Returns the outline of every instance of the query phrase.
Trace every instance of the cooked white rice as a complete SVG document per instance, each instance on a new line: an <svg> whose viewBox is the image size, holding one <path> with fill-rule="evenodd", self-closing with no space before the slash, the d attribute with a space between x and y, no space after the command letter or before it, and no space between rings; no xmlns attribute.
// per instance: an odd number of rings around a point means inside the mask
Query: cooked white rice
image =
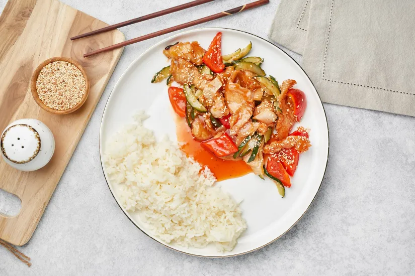
<svg viewBox="0 0 415 276"><path fill-rule="evenodd" d="M111 183L119 187L121 204L128 212L137 212L146 224L146 230L158 237L166 243L173 243L184 246L204 247L213 242L219 251L231 251L237 243L238 238L246 228L246 223L243 219L238 204L227 194L218 187L212 185L217 181L214 176L207 167L203 168L193 159L188 157L179 149L177 145L166 138L158 142L152 132L143 126L142 122L147 117L142 112L135 117L135 123L123 127L121 131L112 137L105 148L104 159L105 170Z"/></svg>

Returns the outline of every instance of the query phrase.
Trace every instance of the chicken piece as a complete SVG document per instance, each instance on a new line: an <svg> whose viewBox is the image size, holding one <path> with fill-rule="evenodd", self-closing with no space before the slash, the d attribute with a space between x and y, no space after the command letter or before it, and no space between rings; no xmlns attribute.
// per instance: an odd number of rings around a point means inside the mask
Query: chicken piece
<svg viewBox="0 0 415 276"><path fill-rule="evenodd" d="M254 93L253 99L256 101L262 101L263 96L264 92L264 89L262 88L258 88L256 89L255 89L253 93Z"/></svg>
<svg viewBox="0 0 415 276"><path fill-rule="evenodd" d="M287 93L290 88L296 84L296 80L285 80L281 86L281 93L278 100L279 104L280 112L278 112L278 120L276 126L276 134L272 137L278 141L285 139L288 135L296 121L296 118L294 114L294 105L290 97L287 97Z"/></svg>
<svg viewBox="0 0 415 276"><path fill-rule="evenodd" d="M233 135L237 135L240 130L250 119L252 115L252 107L251 107L247 105L241 105L241 106L236 112L232 113L232 114L229 121L230 125L230 134Z"/></svg>
<svg viewBox="0 0 415 276"><path fill-rule="evenodd" d="M236 145L238 145L238 147L241 143L246 137L251 135L255 133L257 130L259 126L259 123L257 122L248 121L248 122L244 124L237 134L235 141Z"/></svg>
<svg viewBox="0 0 415 276"><path fill-rule="evenodd" d="M307 151L311 145L311 144L308 138L303 136L289 136L282 141L278 141L274 140L272 142L264 146L264 153L269 154L273 154L277 153L283 149L284 148L293 148L293 147L300 153Z"/></svg>
<svg viewBox="0 0 415 276"><path fill-rule="evenodd" d="M190 62L184 59L180 58L176 59L172 59L171 64L170 71L174 80L178 83L183 85L186 84L194 84L196 88L202 89L210 82L205 77L205 75L201 75L196 66Z"/></svg>
<svg viewBox="0 0 415 276"><path fill-rule="evenodd" d="M203 95L205 98L205 99L213 102L214 97L217 95L218 90L222 87L222 83L220 79L218 78L216 78L206 84L203 90Z"/></svg>
<svg viewBox="0 0 415 276"><path fill-rule="evenodd" d="M209 139L213 137L214 133L212 133L209 126L206 126L205 118L201 116L198 116L192 123L191 131L193 136L196 140L203 141Z"/></svg>
<svg viewBox="0 0 415 276"><path fill-rule="evenodd" d="M292 128L296 121L296 119L293 110L292 104L290 100L288 100L288 103L280 103L280 107L282 111L278 114L278 118L276 126L276 133L273 137L275 140L280 141L286 138L289 134Z"/></svg>
<svg viewBox="0 0 415 276"><path fill-rule="evenodd" d="M213 125L212 120L211 122L210 115L212 115L208 112L204 113L203 112L202 118L203 116L205 128L213 135L216 133L215 128Z"/></svg>
<svg viewBox="0 0 415 276"><path fill-rule="evenodd" d="M232 113L236 112L242 105L248 106L252 108L254 107L253 98L253 93L248 89L242 87L238 84L237 84L230 82L225 86L225 97L226 103L228 106L231 112Z"/></svg>
<svg viewBox="0 0 415 276"><path fill-rule="evenodd" d="M243 87L253 91L254 91L262 86L260 84L254 77L257 75L252 72L248 71L235 70L232 74L230 78L232 82L240 84Z"/></svg>
<svg viewBox="0 0 415 276"><path fill-rule="evenodd" d="M264 134L268 131L268 127L267 124L266 124L262 122L257 122L258 124L257 132L261 135L266 135Z"/></svg>
<svg viewBox="0 0 415 276"><path fill-rule="evenodd" d="M229 113L229 109L226 104L225 101L224 97L222 93L218 92L214 98L212 107L211 107L210 111L213 117L217 118L221 118L228 115Z"/></svg>
<svg viewBox="0 0 415 276"><path fill-rule="evenodd" d="M184 59L179 58L177 59L172 59L171 64L170 71L174 80L180 84L184 85L185 84L191 84L193 83L193 79L197 76L201 78L200 74L198 70L193 64L188 61Z"/></svg>
<svg viewBox="0 0 415 276"><path fill-rule="evenodd" d="M273 103L269 100L268 99L264 99L259 105L255 107L254 116L253 118L266 124L273 124L277 119L278 118L274 111L274 107Z"/></svg>
<svg viewBox="0 0 415 276"><path fill-rule="evenodd" d="M204 89L211 80L211 78L207 76L210 76L208 75L203 75L199 74L194 76L196 77L193 80L193 84L194 84L196 88L204 90Z"/></svg>
<svg viewBox="0 0 415 276"><path fill-rule="evenodd" d="M289 80L284 80L280 87L281 93L278 99L279 103L284 102L284 101L286 98L287 93L289 89L293 87L296 83L296 81L291 79L287 79Z"/></svg>
<svg viewBox="0 0 415 276"><path fill-rule="evenodd" d="M180 58L190 62L197 65L201 65L203 62L203 57L205 53L205 50L200 46L198 42L194 41L195 42L181 42L172 46L167 49L163 50L164 55L169 58L172 59L178 59Z"/></svg>
<svg viewBox="0 0 415 276"><path fill-rule="evenodd" d="M226 69L222 72L220 73L217 73L217 77L219 77L221 79L222 83L228 83L230 81L230 77L234 71L235 71L233 66L229 66L224 68Z"/></svg>

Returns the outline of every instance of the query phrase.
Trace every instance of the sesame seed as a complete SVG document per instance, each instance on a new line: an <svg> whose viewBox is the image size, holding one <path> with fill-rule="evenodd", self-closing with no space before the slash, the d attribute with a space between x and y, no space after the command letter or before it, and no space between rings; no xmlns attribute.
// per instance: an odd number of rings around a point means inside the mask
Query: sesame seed
<svg viewBox="0 0 415 276"><path fill-rule="evenodd" d="M80 69L71 63L63 61L56 61L48 64L42 68L36 82L36 89L40 99L44 104L50 108L57 110L67 110L72 108L80 102L86 92L86 81Z"/></svg>

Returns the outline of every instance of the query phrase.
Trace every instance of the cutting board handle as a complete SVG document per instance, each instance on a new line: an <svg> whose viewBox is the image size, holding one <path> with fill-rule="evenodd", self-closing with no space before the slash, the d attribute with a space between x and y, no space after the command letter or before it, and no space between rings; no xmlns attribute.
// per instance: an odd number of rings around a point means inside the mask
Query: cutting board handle
<svg viewBox="0 0 415 276"><path fill-rule="evenodd" d="M4 225L8 227L0 231L0 238L12 244L17 246L21 246L25 244L29 241L32 236L43 213L47 203L42 204L38 203L37 204L40 208L36 210L30 209L30 203L28 204L22 200L22 205L20 211L17 215L13 216L8 216L4 214L0 213L0 225Z"/></svg>
<svg viewBox="0 0 415 276"><path fill-rule="evenodd" d="M12 224L17 223L14 221L17 221L23 210L23 202L21 198L17 195L14 193L12 193L2 188L0 188L0 190L1 190L16 197L20 200L21 204L19 212L15 215L8 215L1 212L0 213L0 225ZM7 234L8 233L2 233L4 234L0 235L0 239L5 240L3 241L9 242L11 241L10 237L12 236Z"/></svg>
<svg viewBox="0 0 415 276"><path fill-rule="evenodd" d="M5 189L1 187L2 185L0 184L0 193L6 194L6 198L7 200L1 205L8 207L18 207L16 208L18 212L12 212L8 214L6 213L2 213L0 209L0 215L3 215L3 217L12 217L17 216L20 212L22 208L22 202L23 202L20 196L14 193L10 192Z"/></svg>

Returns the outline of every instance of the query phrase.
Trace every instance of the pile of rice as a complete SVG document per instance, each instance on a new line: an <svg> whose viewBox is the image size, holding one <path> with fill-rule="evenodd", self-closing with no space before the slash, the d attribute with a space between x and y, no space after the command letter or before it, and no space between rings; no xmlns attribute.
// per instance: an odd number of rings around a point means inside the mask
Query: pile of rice
<svg viewBox="0 0 415 276"><path fill-rule="evenodd" d="M203 168L193 159L188 157L179 149L177 145L166 138L157 141L151 130L144 127L142 123L146 117L142 113L135 115L135 123L123 127L121 131L111 138L104 151L104 166L111 183L119 186L121 203L128 212L137 212L146 224L146 229L166 243L172 243L188 247L204 247L213 242L219 251L230 251L235 247L238 238L246 228L246 223L242 218L239 206L230 196L214 185L216 179L207 167Z"/></svg>

